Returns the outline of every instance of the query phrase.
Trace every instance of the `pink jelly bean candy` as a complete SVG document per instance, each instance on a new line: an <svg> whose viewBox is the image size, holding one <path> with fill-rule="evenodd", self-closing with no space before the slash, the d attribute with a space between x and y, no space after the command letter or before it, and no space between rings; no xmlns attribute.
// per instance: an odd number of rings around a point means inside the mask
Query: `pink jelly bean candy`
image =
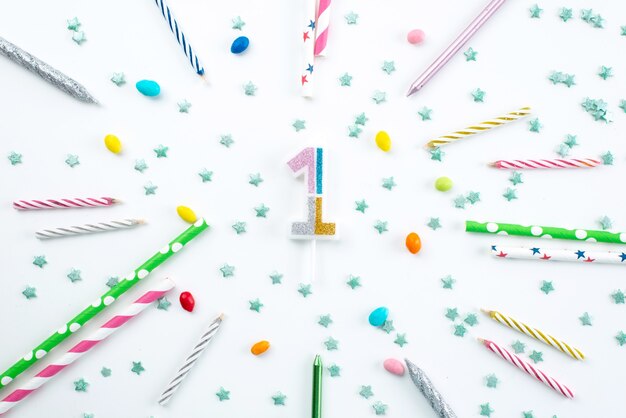
<svg viewBox="0 0 626 418"><path fill-rule="evenodd" d="M404 375L405 369L403 363L396 359L390 358L386 360L385 360L383 364L384 368L389 372L395 375L402 376Z"/></svg>
<svg viewBox="0 0 626 418"><path fill-rule="evenodd" d="M414 44L419 44L423 42L425 37L425 34L423 30L419 29L415 29L410 31L407 35L407 39L409 43Z"/></svg>

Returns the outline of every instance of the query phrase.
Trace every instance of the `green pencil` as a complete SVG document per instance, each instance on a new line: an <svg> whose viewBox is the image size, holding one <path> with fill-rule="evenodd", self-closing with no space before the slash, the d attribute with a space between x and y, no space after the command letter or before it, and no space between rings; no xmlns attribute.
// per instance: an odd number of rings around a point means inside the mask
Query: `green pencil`
<svg viewBox="0 0 626 418"><path fill-rule="evenodd" d="M313 365L313 373L312 408L312 418L322 418L322 380L323 368L322 361L320 355L316 355Z"/></svg>

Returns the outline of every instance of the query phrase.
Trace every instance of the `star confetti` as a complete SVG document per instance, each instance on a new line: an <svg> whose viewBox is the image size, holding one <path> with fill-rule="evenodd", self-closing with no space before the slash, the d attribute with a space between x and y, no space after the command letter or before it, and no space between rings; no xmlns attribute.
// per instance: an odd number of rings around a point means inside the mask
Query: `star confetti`
<svg viewBox="0 0 626 418"><path fill-rule="evenodd" d="M71 31L77 31L81 25L81 23L77 17L73 17L75 18L69 19L67 21L67 29Z"/></svg>
<svg viewBox="0 0 626 418"><path fill-rule="evenodd" d="M354 25L358 23L358 21L359 15L351 11L347 14L344 17L348 25Z"/></svg>
<svg viewBox="0 0 626 418"><path fill-rule="evenodd" d="M270 209L262 203L258 206L253 208L256 213L256 217L266 218L267 217L267 213Z"/></svg>
<svg viewBox="0 0 626 418"><path fill-rule="evenodd" d="M355 117L355 124L358 125L365 126L367 122L369 119L367 118L365 113L361 113Z"/></svg>
<svg viewBox="0 0 626 418"><path fill-rule="evenodd" d="M329 325L333 323L333 321L330 314L325 314L327 315L321 315L318 321L318 324L326 328L328 328Z"/></svg>
<svg viewBox="0 0 626 418"><path fill-rule="evenodd" d="M283 274L282 274L275 271L273 273L269 275L269 277L272 281L272 283L273 285L278 284L282 284L282 282Z"/></svg>
<svg viewBox="0 0 626 418"><path fill-rule="evenodd" d="M446 153L439 148L441 147L436 147L433 149L429 150L429 152L431 156L431 160L442 162L442 159L445 154Z"/></svg>
<svg viewBox="0 0 626 418"><path fill-rule="evenodd" d="M340 86L351 86L351 82L353 77L347 73L345 73L339 77Z"/></svg>
<svg viewBox="0 0 626 418"><path fill-rule="evenodd" d="M67 278L73 283L77 281L78 281L82 280L81 273L81 271L74 268L73 267L67 275Z"/></svg>
<svg viewBox="0 0 626 418"><path fill-rule="evenodd" d="M495 374L490 374L485 377L485 383L488 388L497 388L499 381Z"/></svg>
<svg viewBox="0 0 626 418"><path fill-rule="evenodd" d="M535 418L533 412L531 411L526 411L522 412L522 418Z"/></svg>
<svg viewBox="0 0 626 418"><path fill-rule="evenodd" d="M314 292L311 291L312 284L307 284L307 285L301 283L299 286L298 292L305 298Z"/></svg>
<svg viewBox="0 0 626 418"><path fill-rule="evenodd" d="M531 19L532 18L540 18L543 11L536 3L534 6L532 6L529 10Z"/></svg>
<svg viewBox="0 0 626 418"><path fill-rule="evenodd" d="M358 138L362 130L358 125L352 125L348 127L349 134L348 132L348 135L349 137Z"/></svg>
<svg viewBox="0 0 626 418"><path fill-rule="evenodd" d="M604 80L606 80L611 77L613 77L613 72L612 67L601 66L599 73L598 71L598 76Z"/></svg>
<svg viewBox="0 0 626 418"><path fill-rule="evenodd" d="M135 160L135 162L134 169L139 172L142 173L148 168L148 166L145 161L146 160L140 159L139 160Z"/></svg>
<svg viewBox="0 0 626 418"><path fill-rule="evenodd" d="M508 188L507 188L505 192L502 196L509 202L518 198L516 193L516 189Z"/></svg>
<svg viewBox="0 0 626 418"><path fill-rule="evenodd" d="M484 102L484 97L486 93L486 92L478 88L471 92L471 93L474 102L480 102L480 103Z"/></svg>
<svg viewBox="0 0 626 418"><path fill-rule="evenodd" d="M440 222L439 218L437 218L431 217L426 225L430 228L434 230L438 230L437 229L442 227L440 223Z"/></svg>
<svg viewBox="0 0 626 418"><path fill-rule="evenodd" d="M543 356L543 353L535 350L533 350L531 354L529 356L530 359L536 364L543 361L542 354Z"/></svg>
<svg viewBox="0 0 626 418"><path fill-rule="evenodd" d="M325 347L326 346L327 351L338 350L338 345L339 341L331 337L329 337L324 343Z"/></svg>
<svg viewBox="0 0 626 418"><path fill-rule="evenodd" d="M561 8L559 16L563 22L567 22L569 20L573 18L573 10L574 9L562 7L564 8Z"/></svg>
<svg viewBox="0 0 626 418"><path fill-rule="evenodd" d="M226 148L230 148L230 146L234 144L235 141L233 140L231 135L229 134L224 134L220 136L220 144L226 147Z"/></svg>
<svg viewBox="0 0 626 418"><path fill-rule="evenodd" d="M424 107L418 111L418 115L420 116L422 121L426 121L431 120L431 117L432 109L431 109L427 107Z"/></svg>
<svg viewBox="0 0 626 418"><path fill-rule="evenodd" d="M249 184L254 185L252 186L258 187L260 183L261 183L264 181L261 177L260 173L255 173L257 174L250 174L249 177Z"/></svg>
<svg viewBox="0 0 626 418"><path fill-rule="evenodd" d="M619 332L615 337L615 338L618 342L620 346L622 346L626 345L626 333L622 332L624 331L619 331Z"/></svg>
<svg viewBox="0 0 626 418"><path fill-rule="evenodd" d="M89 383L82 378L81 378L78 380L73 382L74 386L74 390L77 392L86 392L89 385Z"/></svg>
<svg viewBox="0 0 626 418"><path fill-rule="evenodd" d="M522 173L518 171L513 171L510 177L509 176L509 180L514 186L519 184L523 183L522 177Z"/></svg>
<svg viewBox="0 0 626 418"><path fill-rule="evenodd" d="M232 225L232 227L238 235L242 234L247 232L246 228L247 226L246 222L238 221Z"/></svg>
<svg viewBox="0 0 626 418"><path fill-rule="evenodd" d="M296 130L294 131L298 132L301 130L307 129L306 128L305 126L306 122L305 120L297 119L293 122L292 127Z"/></svg>
<svg viewBox="0 0 626 418"><path fill-rule="evenodd" d="M226 263L220 269L223 278L231 277L234 276L235 268L235 266L232 266ZM280 278L282 278L282 275L280 275Z"/></svg>
<svg viewBox="0 0 626 418"><path fill-rule="evenodd" d="M142 375L140 374L145 371L145 369L142 364L141 361L137 362L133 361L132 364L131 372L132 372L138 375Z"/></svg>
<svg viewBox="0 0 626 418"><path fill-rule="evenodd" d="M463 321L465 323L472 327L478 324L478 319L476 314L470 313L471 314L467 314Z"/></svg>
<svg viewBox="0 0 626 418"><path fill-rule="evenodd" d="M258 298L252 301L249 301L249 310L255 311L258 313L260 313L261 308L264 306L260 301Z"/></svg>
<svg viewBox="0 0 626 418"><path fill-rule="evenodd" d="M22 162L22 154L12 151L7 157L12 166L23 163Z"/></svg>
<svg viewBox="0 0 626 418"><path fill-rule="evenodd" d="M376 90L372 96L372 100L377 104L380 104L386 102L386 92L381 92L383 91Z"/></svg>
<svg viewBox="0 0 626 418"><path fill-rule="evenodd" d="M143 186L145 195L152 195L156 194L156 190L158 189L158 186L154 185L151 181Z"/></svg>
<svg viewBox="0 0 626 418"><path fill-rule="evenodd" d="M564 78L564 74L562 72L558 72L554 71L548 76L548 78L553 84L557 84L562 82Z"/></svg>
<svg viewBox="0 0 626 418"><path fill-rule="evenodd" d="M518 340L516 340L511 346L516 354L524 353L526 346L524 343Z"/></svg>
<svg viewBox="0 0 626 418"><path fill-rule="evenodd" d="M625 114L626 112L626 100L622 100L621 99L620 104L618 107L622 109L624 112Z"/></svg>
<svg viewBox="0 0 626 418"><path fill-rule="evenodd" d="M78 45L80 45L87 40L87 39L84 32L82 31L75 31L72 36L72 40Z"/></svg>
<svg viewBox="0 0 626 418"><path fill-rule="evenodd" d="M125 76L123 72L117 73L118 72L114 73L113 74L110 79L114 84L119 87L124 84L126 83Z"/></svg>
<svg viewBox="0 0 626 418"><path fill-rule="evenodd" d="M613 165L614 159L614 158L611 152L609 151L608 151L600 156L604 165Z"/></svg>
<svg viewBox="0 0 626 418"><path fill-rule="evenodd" d="M360 282L361 278L358 276L356 276L350 275L348 281L345 283L353 290L357 288L362 286Z"/></svg>
<svg viewBox="0 0 626 418"><path fill-rule="evenodd" d="M618 290L611 294L611 296L615 304L625 304L626 302L626 295L621 291L623 290Z"/></svg>
<svg viewBox="0 0 626 418"><path fill-rule="evenodd" d="M612 121L611 113L607 109L608 104L604 100L600 99L595 99L585 98L581 105L586 112L593 116L594 120L599 121L604 121L606 124Z"/></svg>
<svg viewBox="0 0 626 418"><path fill-rule="evenodd" d="M375 415L385 415L387 410L388 406L379 401L378 401L373 404L372 405L373 410L374 408Z"/></svg>
<svg viewBox="0 0 626 418"><path fill-rule="evenodd" d="M255 96L257 90L257 86L253 83L250 81L244 85L243 86L244 94L247 96Z"/></svg>
<svg viewBox="0 0 626 418"><path fill-rule="evenodd" d="M494 411L493 407L492 409L489 403L486 403L484 404L479 405L480 409L480 415L482 416L491 417L491 415Z"/></svg>
<svg viewBox="0 0 626 418"><path fill-rule="evenodd" d="M65 162L69 167L73 168L78 165L80 164L79 158L77 155L69 154L68 154L65 160Z"/></svg>
<svg viewBox="0 0 626 418"><path fill-rule="evenodd" d="M40 268L42 268L48 263L45 256L44 255L34 256L32 264Z"/></svg>
<svg viewBox="0 0 626 418"><path fill-rule="evenodd" d="M480 194L481 193L477 192L470 191L466 199L470 204L474 205L475 203L480 202Z"/></svg>
<svg viewBox="0 0 626 418"><path fill-rule="evenodd" d="M466 198L462 195L458 195L453 201L454 207L460 209L464 209L465 207L466 202Z"/></svg>
<svg viewBox="0 0 626 418"><path fill-rule="evenodd" d="M230 391L225 390L223 387L220 387L219 391L214 394L218 397L218 398L220 402L222 402L226 400L230 400Z"/></svg>
<svg viewBox="0 0 626 418"><path fill-rule="evenodd" d="M547 295L551 292L555 290L553 286L553 285L552 281L545 281L545 279L542 283L542 285L540 288L541 291Z"/></svg>
<svg viewBox="0 0 626 418"><path fill-rule="evenodd" d="M111 288L115 286L119 283L119 278L115 276L111 277L109 277L106 283L106 287L107 285L110 289Z"/></svg>
<svg viewBox="0 0 626 418"><path fill-rule="evenodd" d="M102 367L100 374L104 377L110 377L112 373L111 369L106 367Z"/></svg>
<svg viewBox="0 0 626 418"><path fill-rule="evenodd" d="M383 178L382 183L382 187L390 191L397 185L394 180L393 176L388 178Z"/></svg>
<svg viewBox="0 0 626 418"><path fill-rule="evenodd" d="M334 364L333 364L327 368L331 377L340 377L341 375L341 369L338 365Z"/></svg>
<svg viewBox="0 0 626 418"><path fill-rule="evenodd" d="M621 27L621 36L626 36L626 25L622 26Z"/></svg>
<svg viewBox="0 0 626 418"><path fill-rule="evenodd" d="M397 333L396 336L396 340L395 338L394 343L402 347L409 342L406 339L406 334L401 334Z"/></svg>
<svg viewBox="0 0 626 418"><path fill-rule="evenodd" d="M394 61L384 61L384 62L381 68L382 70L383 71L389 75L396 70Z"/></svg>
<svg viewBox="0 0 626 418"><path fill-rule="evenodd" d="M583 315L578 318L583 326L592 326L592 318L589 314L588 312L584 312Z"/></svg>
<svg viewBox="0 0 626 418"><path fill-rule="evenodd" d="M563 158L569 155L571 150L566 144L560 144L557 149L556 152L559 156Z"/></svg>
<svg viewBox="0 0 626 418"><path fill-rule="evenodd" d="M598 222L603 230L608 230L612 228L612 220L607 216L602 216L604 217L600 218Z"/></svg>
<svg viewBox="0 0 626 418"><path fill-rule="evenodd" d="M581 19L592 26L596 28L603 28L604 22L604 18L598 14L594 14L592 9L581 9Z"/></svg>
<svg viewBox="0 0 626 418"><path fill-rule="evenodd" d="M237 16L231 20L232 24L232 29L241 31L246 23L242 20L240 16Z"/></svg>
<svg viewBox="0 0 626 418"><path fill-rule="evenodd" d="M171 305L171 302L168 301L166 297L165 298L164 296L157 299L157 309L167 311Z"/></svg>
<svg viewBox="0 0 626 418"><path fill-rule="evenodd" d="M388 334L389 334L396 329L395 328L393 324L393 320L385 320L385 321L381 327L380 327L382 330Z"/></svg>
<svg viewBox="0 0 626 418"><path fill-rule="evenodd" d="M454 335L460 337L464 337L467 331L467 328L462 324L458 324L454 326Z"/></svg>
<svg viewBox="0 0 626 418"><path fill-rule="evenodd" d="M36 292L36 288L29 286L27 286L22 292L22 293L27 300L32 298L36 298L37 296Z"/></svg>
<svg viewBox="0 0 626 418"><path fill-rule="evenodd" d="M440 279L442 286L443 289L453 289L454 284L456 281L457 280L453 279L451 275L449 275Z"/></svg>
<svg viewBox="0 0 626 418"><path fill-rule="evenodd" d="M213 172L211 171L209 171L205 168L203 168L198 174L200 177L202 181L202 183L211 182L212 180Z"/></svg>
<svg viewBox="0 0 626 418"><path fill-rule="evenodd" d="M364 199L360 201L355 201L356 208L354 209L364 214L366 210L369 206Z"/></svg>
<svg viewBox="0 0 626 418"><path fill-rule="evenodd" d="M370 385L362 385L360 391L359 390L359 395L366 399L368 399L373 396L374 396L374 394Z"/></svg>
<svg viewBox="0 0 626 418"><path fill-rule="evenodd" d="M479 52L475 51L471 46L468 50L464 52L465 58L467 62L472 61L476 61L476 58L478 53Z"/></svg>
<svg viewBox="0 0 626 418"><path fill-rule="evenodd" d="M185 99L183 99L183 101L177 103L178 108L180 113L189 113L189 110L192 105L192 104Z"/></svg>
<svg viewBox="0 0 626 418"><path fill-rule="evenodd" d="M156 148L152 150L155 152L157 158L167 158L167 153L169 149L170 148L161 144Z"/></svg>
<svg viewBox="0 0 626 418"><path fill-rule="evenodd" d="M377 233L381 234L388 231L387 226L388 222L384 221L377 220L374 225L374 228L379 232Z"/></svg>
<svg viewBox="0 0 626 418"><path fill-rule="evenodd" d="M459 316L457 308L447 308L446 311L445 317L452 321L455 321L458 316Z"/></svg>
<svg viewBox="0 0 626 418"><path fill-rule="evenodd" d="M273 400L274 405L279 406L284 406L285 404L286 396L280 392L279 392L274 395L270 398Z"/></svg>
<svg viewBox="0 0 626 418"><path fill-rule="evenodd" d="M569 147L569 148L573 148L575 146L579 145L577 141L577 137L578 136L569 134L567 135L566 136L566 140L562 143L565 145Z"/></svg>
<svg viewBox="0 0 626 418"><path fill-rule="evenodd" d="M528 122L529 126L529 131L532 132L539 133L541 129L543 126L540 122L538 118L534 118L536 119L533 119Z"/></svg>

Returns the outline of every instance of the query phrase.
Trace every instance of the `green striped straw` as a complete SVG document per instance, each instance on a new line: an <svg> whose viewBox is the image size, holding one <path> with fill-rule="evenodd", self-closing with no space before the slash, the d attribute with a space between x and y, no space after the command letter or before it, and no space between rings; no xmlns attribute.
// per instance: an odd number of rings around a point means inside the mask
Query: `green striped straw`
<svg viewBox="0 0 626 418"><path fill-rule="evenodd" d="M105 293L72 319L65 324L45 340L30 351L0 375L0 388L4 387L19 375L25 371L98 314L149 274L174 254L178 252L188 243L209 227L204 219L200 219L195 223L128 275L115 286Z"/></svg>
<svg viewBox="0 0 626 418"><path fill-rule="evenodd" d="M622 244L626 244L626 233L603 231L599 230L577 229L570 229L557 227L539 226L526 226L515 224L488 222L482 223L470 220L466 222L466 232L497 234L520 236L550 238L567 240L597 242L607 243Z"/></svg>

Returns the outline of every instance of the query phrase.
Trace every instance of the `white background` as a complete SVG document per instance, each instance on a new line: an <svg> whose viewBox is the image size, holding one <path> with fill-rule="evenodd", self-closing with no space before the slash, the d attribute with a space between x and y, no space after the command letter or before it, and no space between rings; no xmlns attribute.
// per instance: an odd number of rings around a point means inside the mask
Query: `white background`
<svg viewBox="0 0 626 418"><path fill-rule="evenodd" d="M207 69L207 84L195 75L152 2L58 0L53 2L5 1L0 20L1 35L80 81L102 104L97 106L80 103L5 59L0 59L0 155L22 152L23 165L0 164L0 217L2 225L0 324L0 364L5 368L104 291L108 276L126 274L186 227L174 210L183 203L205 217L213 227L80 333L81 337L166 275L177 282L169 312L149 309L12 411L15 416L81 417L87 411L98 417L301 417L310 414L311 361L316 353L341 367L341 377L324 379L324 417L372 417L374 400L388 404L388 417L435 416L412 383L383 371L383 359L407 357L424 368L460 417L478 416L480 403L490 402L496 417L521 417L521 411L533 410L536 417L621 417L626 347L619 347L613 336L626 329L625 306L613 304L609 294L624 284L622 267L491 259L489 244L533 244L530 240L465 234L462 223L467 219L589 228L605 213L614 219L616 230L625 230L623 189L626 116L616 105L626 97L626 37L619 36L619 26L626 24L626 6L613 0L544 2L542 19L529 19L530 1L509 1L468 44L478 51L477 62L467 62L460 53L416 96L404 98L409 84L483 7L483 0L399 1L335 0L327 57L316 62L315 97L309 101L298 96L302 1L171 1L171 6ZM289 223L304 209L304 184L292 178L284 163L304 146L324 145L327 157L325 219L339 223L340 240L317 243L317 280L308 299L297 293L298 284L306 281L309 244L288 240ZM500 158L550 158L567 133L579 136L574 156L595 157L609 149L617 156L615 165L586 170L526 172L514 202L503 199L509 173L488 168L487 163ZM544 127L538 135L524 121L447 148L443 163L432 161L421 148L427 139L529 104ZM475 341L480 335L507 346L517 338L545 355L540 367L572 388L577 398L569 401L500 360ZM156 405L158 395L207 324L220 311L226 315L221 331L167 408ZM567 340L588 355L581 363L481 316L479 308L495 308ZM128 217L145 218L149 224L131 231L40 242L32 235L36 229ZM124 200L114 208L20 213L11 208L11 200L103 195ZM393 343L394 337L367 325L367 314L383 304L399 332L406 333L409 344L402 349ZM460 314L479 313L480 324L462 338L453 336L453 323L444 317L446 307L458 307ZM586 96L607 100L616 122L596 122L579 107ZM154 101L137 94L134 82L151 78L161 83L162 95ZM606 29L595 29L578 18L580 9L590 7L606 18ZM89 41L75 46L64 21L77 15ZM424 249L416 256L405 251L403 238L410 230L420 233ZM375 147L372 137L382 128L391 134L394 149L386 155ZM359 139L347 137L347 127L361 111L370 119ZM108 153L101 140L108 132L120 136L125 148L121 156ZM482 201L463 210L453 208L454 196L480 191ZM551 85L546 77L554 70L575 74L577 86ZM191 290L198 302L192 315L182 310L176 301L181 290ZM240 34L250 36L251 46L241 57L229 53L230 42ZM456 187L445 195L434 190L432 183L440 174L452 177ZM414 27L426 30L426 43L416 47L405 42L406 33ZM262 338L271 341L272 349L258 359L248 352L251 345ZM557 16L560 5L574 8L576 18L564 24ZM113 72L124 71L129 83L119 88L108 80ZM235 278L222 279L219 268L226 262L236 267ZM74 392L72 382L83 376L90 384L87 393ZM601 65L613 67L615 76L605 82L596 75ZM241 86L250 80L259 87L256 97L245 97ZM270 209L267 219L255 218L253 208L263 201ZM444 228L433 232L424 225L430 216L440 217ZM487 389L482 379L493 372L501 381L497 389ZM353 291L345 283L350 274L361 276L363 287ZM237 236L230 226L239 219L248 223L248 233ZM274 406L270 397L279 390L288 396L285 407ZM247 183L248 174L260 172L265 181L257 189ZM454 290L441 289L440 278L450 274L457 280ZM327 329L315 324L320 314L331 313L334 323ZM380 236L372 226L377 219L389 221L389 232ZM82 270L83 280L73 284L65 277L72 267ZM357 395L360 385L371 385L376 396L366 400ZM389 76L379 69L384 60L394 60L398 70ZM376 89L387 92L387 102L376 106L370 98ZM422 122L416 112L425 105L433 109L432 121ZM485 103L474 103L469 93L478 87L486 91ZM168 159L156 159L152 149L161 144L169 146ZM398 186L390 192L380 187L381 179L393 175ZM330 335L339 341L339 351L326 352L323 343ZM260 314L248 310L248 301L259 297L265 305ZM240 14L246 24L242 33L231 29L231 19ZM577 318L587 310L594 319L593 327L582 327ZM69 152L80 156L80 165L72 169L63 162ZM236 143L229 149L219 144L219 135L231 133ZM205 167L215 173L211 183L202 183L197 173ZM193 104L189 114L178 113L176 103L186 98ZM222 386L231 392L231 401L219 402L214 393ZM343 16L351 10L360 15L358 25L347 26ZM337 78L346 71L353 76L352 87L340 87ZM37 299L25 300L21 292L28 284L37 288ZM547 296L539 290L542 280L552 280L556 290ZM31 264L34 256L45 254L49 263L42 270ZM274 270L284 273L283 285L272 285L268 276ZM364 198L370 206L364 215L354 210L354 201ZM132 361L141 361L146 370L140 377L130 372ZM155 196L144 196L143 185L150 181L159 187ZM291 125L296 118L306 119L306 130L296 133ZM140 157L150 166L142 175L132 167ZM56 359L74 340L60 346L46 361ZM541 244L570 248L574 243L555 241ZM111 378L99 374L103 365L113 369ZM23 376L43 368L43 361Z"/></svg>

